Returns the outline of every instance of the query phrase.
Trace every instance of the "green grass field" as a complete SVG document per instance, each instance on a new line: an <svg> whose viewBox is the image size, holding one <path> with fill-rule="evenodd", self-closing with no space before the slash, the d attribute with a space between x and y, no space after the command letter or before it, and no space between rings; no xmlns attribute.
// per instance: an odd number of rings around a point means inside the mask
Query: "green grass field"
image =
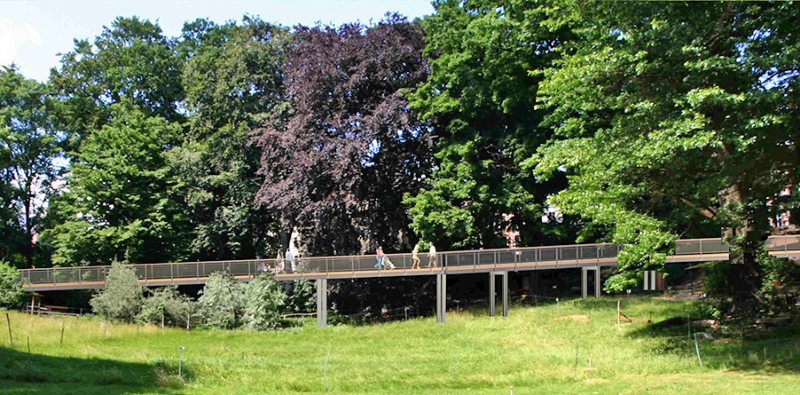
<svg viewBox="0 0 800 395"><path fill-rule="evenodd" d="M516 394L719 394L723 393L800 394L800 335L795 328L786 328L758 339L739 340L736 336L698 342L704 366L699 366L693 342L687 339L685 326L656 330L641 321L616 327L616 299L586 300L535 307L512 307L509 317L489 317L485 309L448 314L446 323L438 325L433 317L371 326L335 326L318 330L311 319L301 327L270 332L185 330L106 324L96 319L48 318L9 312L14 341L11 347L4 321L0 338L0 394L59 393L101 394L178 393L204 394L296 393L508 394L512 385ZM628 316L659 320L696 313L692 303L625 298L622 309ZM184 346L182 367L184 382L177 380L179 346ZM327 374L327 392L323 378L326 356L330 347L331 351ZM63 344L59 343L62 321L65 329Z"/></svg>

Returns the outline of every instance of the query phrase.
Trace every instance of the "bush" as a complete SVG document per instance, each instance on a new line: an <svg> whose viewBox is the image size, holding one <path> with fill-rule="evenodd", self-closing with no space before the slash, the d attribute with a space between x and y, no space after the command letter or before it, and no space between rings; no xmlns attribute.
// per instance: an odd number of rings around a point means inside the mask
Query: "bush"
<svg viewBox="0 0 800 395"><path fill-rule="evenodd" d="M244 311L243 322L247 328L258 330L271 329L278 325L280 317L280 310L284 304L285 295L281 287L272 274L262 272L252 281L245 287L244 296Z"/></svg>
<svg viewBox="0 0 800 395"><path fill-rule="evenodd" d="M308 280L293 280L289 286L287 301L285 310L290 313L303 313L315 311L316 305L315 287Z"/></svg>
<svg viewBox="0 0 800 395"><path fill-rule="evenodd" d="M137 323L160 325L163 319L164 325L186 327L187 321L191 320L190 316L193 310L193 302L189 297L179 293L176 286L170 286L161 288L151 292L151 296L144 299L141 310L136 317Z"/></svg>
<svg viewBox="0 0 800 395"><path fill-rule="evenodd" d="M102 291L89 301L95 313L108 320L117 321L133 322L135 318L140 311L142 306L143 291L144 287L140 284L134 268L123 263L117 262L113 262L106 278L106 286Z"/></svg>
<svg viewBox="0 0 800 395"><path fill-rule="evenodd" d="M21 284L19 271L4 261L0 261L0 307L8 308L12 309L21 307L21 306L24 301L26 293Z"/></svg>
<svg viewBox="0 0 800 395"><path fill-rule="evenodd" d="M236 279L231 275L225 272L220 271L212 273L209 277L203 290L200 291L199 306L199 312L203 320L205 325L222 329L232 329L240 326L244 308L244 286L238 283Z"/></svg>

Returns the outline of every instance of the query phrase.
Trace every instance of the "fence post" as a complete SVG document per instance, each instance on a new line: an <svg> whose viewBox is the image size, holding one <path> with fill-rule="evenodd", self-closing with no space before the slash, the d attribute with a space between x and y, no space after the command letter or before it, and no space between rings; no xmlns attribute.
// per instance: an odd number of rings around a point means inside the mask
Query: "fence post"
<svg viewBox="0 0 800 395"><path fill-rule="evenodd" d="M78 280L79 286L82 285L82 280L81 269L82 268L78 267Z"/></svg>

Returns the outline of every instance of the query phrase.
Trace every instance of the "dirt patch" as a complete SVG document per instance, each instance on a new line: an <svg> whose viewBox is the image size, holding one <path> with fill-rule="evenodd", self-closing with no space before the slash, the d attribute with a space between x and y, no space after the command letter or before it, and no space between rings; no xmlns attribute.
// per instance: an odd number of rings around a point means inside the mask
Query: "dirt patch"
<svg viewBox="0 0 800 395"><path fill-rule="evenodd" d="M570 320L580 322L586 322L590 321L590 317L587 315L572 315L568 316L556 318L553 320Z"/></svg>

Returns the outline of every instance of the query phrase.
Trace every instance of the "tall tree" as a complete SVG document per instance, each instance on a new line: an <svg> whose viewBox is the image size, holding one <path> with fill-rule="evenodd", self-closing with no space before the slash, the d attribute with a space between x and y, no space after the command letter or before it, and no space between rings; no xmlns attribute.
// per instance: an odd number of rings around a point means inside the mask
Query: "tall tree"
<svg viewBox="0 0 800 395"><path fill-rule="evenodd" d="M71 174L66 178L65 193L53 200L54 215L60 216L63 221L43 235L56 248L53 258L54 264L63 266L83 264L107 264L115 259L138 263L175 261L187 259L188 235L188 221L182 210L182 196L177 187L177 180L167 164L167 153L182 137L180 124L166 122L162 117L148 116L131 104L121 103L110 106L112 122L85 138L80 151L71 164Z"/></svg>
<svg viewBox="0 0 800 395"><path fill-rule="evenodd" d="M53 110L56 105L49 97L46 86L33 80L25 79L13 66L0 68L0 150L2 154L3 165L0 171L8 201L4 202L5 213L4 226L8 226L5 250L14 249L9 243L19 242L26 266L31 267L34 262L34 246L31 239L43 216L47 201L52 192L51 185L61 171L53 162L61 153L62 135L56 129L53 118ZM14 237L15 230L21 231L21 237Z"/></svg>
<svg viewBox="0 0 800 395"><path fill-rule="evenodd" d="M59 115L70 131L78 138L99 129L110 121L111 113L110 106L125 99L131 104L138 107L148 116L160 116L169 121L180 121L184 118L179 109L179 102L184 97L180 80L183 58L176 54L176 42L164 36L158 24L134 16L130 18L118 17L93 40L74 40L75 48L62 56L60 69L52 69L50 79L54 92L66 103L65 110Z"/></svg>
<svg viewBox="0 0 800 395"><path fill-rule="evenodd" d="M401 202L403 192L418 190L419 180L426 172L430 142L427 131L418 121L406 102L404 90L412 89L426 77L427 70L422 54L423 42L420 28L397 15L390 15L374 26L347 24L337 28L328 26L297 27L281 70L284 77L284 91L289 104L280 110L272 122L258 131L254 141L261 150L261 174L266 177L255 201L280 214L285 248L288 235L295 226L300 228L307 251L316 254L346 254L383 244L388 250L400 248L400 234L409 235Z"/></svg>
<svg viewBox="0 0 800 395"><path fill-rule="evenodd" d="M170 154L171 165L179 176L187 197L187 213L195 223L191 250L193 259L230 259L272 256L276 242L273 217L266 208L253 206L256 193L264 181L264 177L256 174L260 164L258 148L248 144L251 130L270 116L282 102L282 77L279 69L287 34L285 29L254 18L245 17L242 24L232 23L218 26L206 20L198 20L185 25L180 50L185 51L189 58L184 67L183 80L186 97L184 103L189 115L188 139L184 145Z"/></svg>
<svg viewBox="0 0 800 395"><path fill-rule="evenodd" d="M733 297L734 305L745 307L755 298L764 302L763 292L775 279L769 272L774 263L763 252L763 240L769 229L768 219L780 211L796 207L798 178L797 126L800 122L798 85L800 81L800 25L796 24L800 7L790 2L623 3L588 1L562 4L548 24L552 26L571 25L581 38L560 49L566 57L547 73L540 93L542 102L551 112L545 122L556 130L556 139L530 161L541 177L568 172L569 188L552 197L551 202L567 213L577 213L600 223L613 224L613 241L628 245L620 257L621 274L608 281L606 287L617 291L633 285L642 269L663 268L665 248L680 234L698 234L705 226L720 229L731 247L731 262L713 264L718 275L708 277L713 293L721 302ZM790 202L779 196L790 185L795 189Z"/></svg>
<svg viewBox="0 0 800 395"><path fill-rule="evenodd" d="M544 25L547 9L544 2L482 0L475 1L434 1L436 13L422 21L428 46L425 51L431 66L431 75L411 97L412 107L420 111L422 117L431 123L437 140L435 173L415 196L405 197L413 218L413 227L425 240L435 240L441 248L478 247L498 247L507 243L502 232L507 229L519 231L522 245L550 244L559 241L574 241L576 232L568 227L570 219L562 224L553 216L544 224L541 218L547 214L544 198L565 186L563 177L544 182L521 170L520 163L534 153L537 147L547 141L552 131L540 126L544 113L535 108L535 99L542 77L529 71L547 68L560 55L553 50L571 37L569 30L559 27L552 29Z"/></svg>

